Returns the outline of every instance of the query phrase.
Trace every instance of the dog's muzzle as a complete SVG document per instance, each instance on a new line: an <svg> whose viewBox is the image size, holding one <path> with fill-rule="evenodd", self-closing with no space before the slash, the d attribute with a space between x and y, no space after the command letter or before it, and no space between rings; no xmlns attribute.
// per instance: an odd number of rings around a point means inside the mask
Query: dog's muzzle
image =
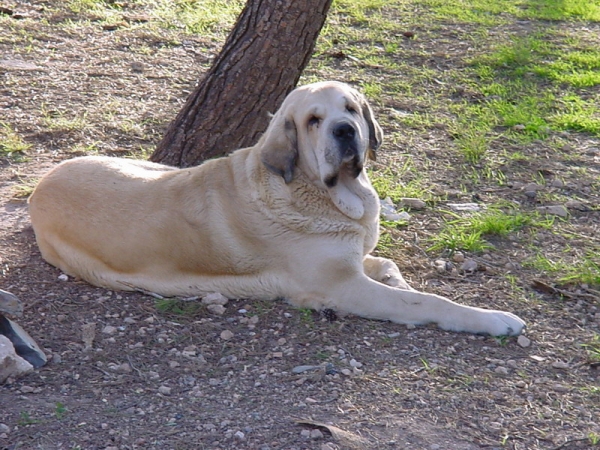
<svg viewBox="0 0 600 450"><path fill-rule="evenodd" d="M343 171L347 173L353 178L358 177L363 168L363 161L358 147L357 134L356 130L353 125L345 122L333 126L332 133L337 144L338 155L339 159L339 171ZM328 187L333 187L338 183L339 172L328 177L325 182Z"/></svg>

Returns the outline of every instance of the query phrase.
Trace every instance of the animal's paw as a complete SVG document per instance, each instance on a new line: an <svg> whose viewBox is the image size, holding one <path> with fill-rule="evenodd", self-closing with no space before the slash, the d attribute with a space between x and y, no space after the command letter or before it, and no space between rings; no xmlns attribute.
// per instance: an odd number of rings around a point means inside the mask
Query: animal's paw
<svg viewBox="0 0 600 450"><path fill-rule="evenodd" d="M526 325L522 319L512 313L501 311L487 311L483 318L481 330L480 332L494 336L516 336L520 335Z"/></svg>

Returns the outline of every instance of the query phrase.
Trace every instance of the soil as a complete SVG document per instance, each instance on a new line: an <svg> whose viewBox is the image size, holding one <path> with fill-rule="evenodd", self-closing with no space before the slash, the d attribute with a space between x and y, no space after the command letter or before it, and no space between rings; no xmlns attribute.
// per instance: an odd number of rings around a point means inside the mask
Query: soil
<svg viewBox="0 0 600 450"><path fill-rule="evenodd" d="M110 29L48 1L9 4L19 14L3 18L0 34L0 119L32 146L23 154L0 158L0 287L19 296L25 306L25 315L17 320L49 355L48 366L0 387L0 449L359 449L374 448L457 449L562 449L591 448L600 434L600 369L589 348L600 326L598 286L557 284L552 276L520 264L541 248L557 259L588 249L598 251L600 216L598 139L569 132L522 149L533 158L505 169L511 178L503 186L486 179L459 187L461 165L456 154L448 150L452 141L444 127L407 132L387 144L374 170L402 167L406 159L429 175L432 190L443 192L449 202L512 200L528 211L546 203L529 199L516 187L541 175L547 178L542 190L584 201L586 208L571 210L559 233L540 229L497 240L494 250L472 256L481 269L471 274L431 269L434 259L451 257L424 251L426 240L438 230L444 217L436 206L414 212L408 225L392 232L393 256L414 288L444 295L466 304L512 311L527 320L530 346L516 340L443 332L434 327L411 327L350 317L330 321L316 312L296 310L282 302L230 301L223 316L214 315L194 301L163 302L145 294L106 291L62 275L41 259L29 221L25 196L42 174L61 160L88 153L128 156L148 155L221 45L222 39L147 30L131 15ZM420 31L414 64L430 64L419 59L424 51L445 56L440 64L462 64L456 56L463 51L454 28L441 36ZM319 54L306 76L355 81L355 60ZM394 110L419 110L419 104L385 97L375 108L388 135L401 129L393 124ZM549 144L561 141L564 147L558 157ZM298 374L293 369L302 365L321 366ZM454 94L468 98L469 90L455 89Z"/></svg>

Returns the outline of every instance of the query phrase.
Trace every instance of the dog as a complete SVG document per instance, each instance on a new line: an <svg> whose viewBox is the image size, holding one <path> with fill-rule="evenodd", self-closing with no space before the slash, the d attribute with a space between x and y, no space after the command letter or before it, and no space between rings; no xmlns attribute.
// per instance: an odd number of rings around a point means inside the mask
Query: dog
<svg viewBox="0 0 600 450"><path fill-rule="evenodd" d="M408 324L436 323L441 329L499 336L520 334L526 323L514 314L457 304L441 296L416 291L407 284L394 261L370 255L378 241L379 200L364 169L366 159L374 159L384 136L364 95L341 82L322 82L298 87L287 96L256 145L204 163L196 167L179 169L149 162L118 158L90 156L71 159L61 163L41 179L29 200L30 217L43 258L67 274L113 290L141 289L166 296L191 296L218 292L229 298L270 299L283 298L295 306Z"/></svg>

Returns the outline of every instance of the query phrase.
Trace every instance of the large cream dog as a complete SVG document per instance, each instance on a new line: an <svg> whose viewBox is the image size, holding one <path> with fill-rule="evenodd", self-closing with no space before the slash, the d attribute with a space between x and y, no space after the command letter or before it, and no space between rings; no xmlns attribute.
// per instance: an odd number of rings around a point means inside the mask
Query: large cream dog
<svg viewBox="0 0 600 450"><path fill-rule="evenodd" d="M363 168L366 157L374 157L383 135L364 97L345 83L325 82L299 87L287 97L258 144L193 168L178 169L148 162L106 157L81 157L59 164L41 180L30 200L31 219L43 258L68 274L105 288L125 290L135 287L169 296L190 296L217 291L230 298L286 299L293 305L355 314L363 317L412 324L437 323L442 329L499 335L518 335L525 323L512 313L463 306L436 295L418 292L409 287L392 261L368 255L378 242L379 200Z"/></svg>

